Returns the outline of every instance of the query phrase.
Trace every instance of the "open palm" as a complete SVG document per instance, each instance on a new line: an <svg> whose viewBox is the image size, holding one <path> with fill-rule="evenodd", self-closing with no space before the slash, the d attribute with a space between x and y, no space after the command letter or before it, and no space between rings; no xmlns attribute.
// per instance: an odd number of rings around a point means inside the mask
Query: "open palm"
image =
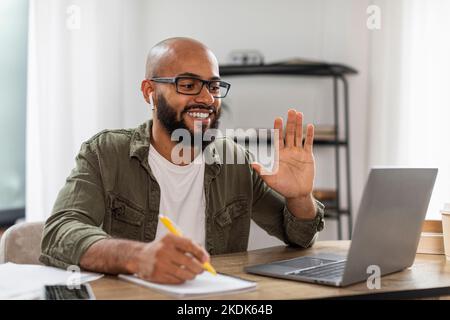
<svg viewBox="0 0 450 320"><path fill-rule="evenodd" d="M282 118L275 119L274 126L275 130L278 130L278 152L276 154L274 170L271 172L265 172L259 163L253 163L252 165L267 185L282 195L286 198L292 198L303 197L312 193L315 173L315 163L312 148L313 150L314 129L313 125L308 125L305 142L302 146L303 134L303 114L291 109L288 113L288 118L285 133L283 131L283 122Z"/></svg>

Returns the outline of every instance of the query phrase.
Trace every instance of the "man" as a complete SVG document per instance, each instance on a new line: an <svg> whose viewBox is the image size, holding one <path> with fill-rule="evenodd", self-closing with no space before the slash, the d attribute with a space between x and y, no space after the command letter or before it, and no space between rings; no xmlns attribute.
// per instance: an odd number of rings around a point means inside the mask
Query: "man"
<svg viewBox="0 0 450 320"><path fill-rule="evenodd" d="M318 232L323 228L323 206L312 197L315 170L313 152L313 126L309 124L303 146L302 114L289 109L286 128L283 135L283 120L277 117L274 126L279 132L279 160L277 172L270 175L261 175L261 165L251 162L248 152L230 140L218 138L208 145L204 141L198 149L194 143L182 143L182 152L173 152L181 144L172 136L180 129L187 131L194 140L196 135L217 127L221 109L221 100L227 93L230 85L220 80L217 58L209 49L197 41L186 38L172 38L161 42L151 49L147 61L146 77L141 86L144 99L152 105L154 119L133 130L109 130L101 132L83 144L76 160L76 166L58 196L52 214L46 223L43 237L41 262L64 268L72 264L79 265L84 269L105 273L133 273L144 279L160 283L180 283L193 278L203 271L202 264L210 259L208 255L244 251L247 247L251 219L268 232L290 245L308 247L312 245ZM184 233L182 238L168 233L158 220L159 213L169 216ZM228 164L219 156L223 152L234 152L245 159L245 164Z"/></svg>

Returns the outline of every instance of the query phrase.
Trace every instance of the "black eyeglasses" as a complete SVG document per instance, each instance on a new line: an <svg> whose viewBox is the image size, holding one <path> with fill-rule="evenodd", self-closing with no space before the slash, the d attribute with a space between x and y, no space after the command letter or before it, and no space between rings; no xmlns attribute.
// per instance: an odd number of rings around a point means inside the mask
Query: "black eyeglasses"
<svg viewBox="0 0 450 320"><path fill-rule="evenodd" d="M231 86L232 85L224 81L218 80L203 80L198 78L181 76L179 77L156 77L149 80L159 83L171 83L176 85L176 91L181 94L188 95L198 95L201 91L204 85L206 84L208 91L212 94L214 98L224 98L227 94Z"/></svg>

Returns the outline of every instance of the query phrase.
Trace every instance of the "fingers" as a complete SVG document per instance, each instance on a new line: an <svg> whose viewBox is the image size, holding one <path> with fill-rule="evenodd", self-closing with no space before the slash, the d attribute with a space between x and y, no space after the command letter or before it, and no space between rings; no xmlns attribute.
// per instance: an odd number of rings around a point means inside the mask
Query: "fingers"
<svg viewBox="0 0 450 320"><path fill-rule="evenodd" d="M296 115L295 137L295 146L298 147L302 147L303 133L303 115L301 112L297 112Z"/></svg>
<svg viewBox="0 0 450 320"><path fill-rule="evenodd" d="M281 118L276 118L274 128L279 130L279 148L288 147L296 147L305 148L305 151L312 152L313 143L314 137L314 127L311 123L307 126L307 130L305 142L303 146L303 113L298 112L294 109L289 109L288 114L287 123L285 132L286 134L283 140L283 132L282 127L283 123ZM256 172L260 173L259 171Z"/></svg>
<svg viewBox="0 0 450 320"><path fill-rule="evenodd" d="M161 276L161 281L158 283L167 284L180 284L184 282L186 280L182 280L170 274L165 274ZM155 282L157 282L156 280Z"/></svg>
<svg viewBox="0 0 450 320"><path fill-rule="evenodd" d="M178 273L177 269L181 269L176 265L171 263L164 263L161 267L161 271L157 276L150 280L157 283L168 284L180 284L186 281L186 280L190 280L191 276L186 274Z"/></svg>
<svg viewBox="0 0 450 320"><path fill-rule="evenodd" d="M138 252L136 257L137 263L137 270L131 270L141 278L153 282L175 284L182 283L187 280L192 280L199 274L204 272L203 263L209 260L209 255L203 248L189 239L184 237L178 236L168 233L160 239L144 245Z"/></svg>
<svg viewBox="0 0 450 320"><path fill-rule="evenodd" d="M284 143L283 124L283 120L281 117L277 117L274 122L274 128L276 131L278 135L278 139L279 149L281 149L284 147Z"/></svg>
<svg viewBox="0 0 450 320"><path fill-rule="evenodd" d="M286 128L285 146L289 148L289 147L293 147L295 143L296 120L296 111L292 109L291 108L288 112L288 116Z"/></svg>
<svg viewBox="0 0 450 320"><path fill-rule="evenodd" d="M175 236L173 236L173 242L175 247L179 250L185 253L188 253L195 257L199 262L203 263L207 261L209 261L209 254L200 246L196 244L191 240L187 238Z"/></svg>
<svg viewBox="0 0 450 320"><path fill-rule="evenodd" d="M305 151L310 152L312 152L313 147L314 135L314 127L312 124L308 124L307 129L307 133L304 146Z"/></svg>
<svg viewBox="0 0 450 320"><path fill-rule="evenodd" d="M172 272L170 272L171 275L176 278L184 282L184 281L193 280L197 275L197 273L195 273L186 268L187 267L183 265L181 266L174 265L175 267Z"/></svg>
<svg viewBox="0 0 450 320"><path fill-rule="evenodd" d="M266 184L271 185L274 181L273 170L272 172L268 172L263 169L262 165L256 162L255 162L251 164L252 167Z"/></svg>
<svg viewBox="0 0 450 320"><path fill-rule="evenodd" d="M168 252L169 260L171 265L167 271L171 273L175 277L183 281L190 280L194 279L197 275L203 272L203 267L201 262L195 258L192 254L182 250L176 248ZM184 238L190 242L194 245L191 240Z"/></svg>
<svg viewBox="0 0 450 320"><path fill-rule="evenodd" d="M259 175L260 175L263 179L265 175L266 177L266 172L265 170L261 164L257 162L253 162L251 165L252 167L258 174Z"/></svg>
<svg viewBox="0 0 450 320"><path fill-rule="evenodd" d="M251 164L252 168L260 175L262 175L261 173L262 167L259 163L255 162Z"/></svg>
<svg viewBox="0 0 450 320"><path fill-rule="evenodd" d="M202 273L204 271L202 263L201 263L196 259L189 255L188 255L181 251L177 250L172 256L172 257L171 261L175 264L179 266L185 266L188 270L190 272L195 275Z"/></svg>
<svg viewBox="0 0 450 320"><path fill-rule="evenodd" d="M181 283L185 281L194 279L196 276L204 271L202 261L209 261L209 255L199 246L190 239L172 235L173 234L167 234L162 240L165 244L158 258L156 274L155 278L159 281L167 281L167 283Z"/></svg>
<svg viewBox="0 0 450 320"><path fill-rule="evenodd" d="M178 284L182 283L187 280L181 277L177 277L175 274L177 271L178 266L172 263L166 258L167 252L159 256L158 261L153 261L153 265L151 268L151 272L148 272L147 267L151 266L152 262L148 261L142 266L140 271L136 273L139 278L149 281L157 283L166 284Z"/></svg>
<svg viewBox="0 0 450 320"><path fill-rule="evenodd" d="M185 266L181 266L171 262L167 261L161 263L160 270L158 274L152 281L160 283L170 283L177 284L182 283L188 280L193 280L197 274L190 271Z"/></svg>

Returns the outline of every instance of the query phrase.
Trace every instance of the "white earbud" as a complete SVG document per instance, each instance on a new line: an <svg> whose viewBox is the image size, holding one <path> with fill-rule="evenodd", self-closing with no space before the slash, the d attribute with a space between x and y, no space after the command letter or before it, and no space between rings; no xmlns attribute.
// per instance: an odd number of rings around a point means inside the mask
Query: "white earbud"
<svg viewBox="0 0 450 320"><path fill-rule="evenodd" d="M155 108L153 98L153 91L150 95L149 99L150 103L150 106L153 111Z"/></svg>

